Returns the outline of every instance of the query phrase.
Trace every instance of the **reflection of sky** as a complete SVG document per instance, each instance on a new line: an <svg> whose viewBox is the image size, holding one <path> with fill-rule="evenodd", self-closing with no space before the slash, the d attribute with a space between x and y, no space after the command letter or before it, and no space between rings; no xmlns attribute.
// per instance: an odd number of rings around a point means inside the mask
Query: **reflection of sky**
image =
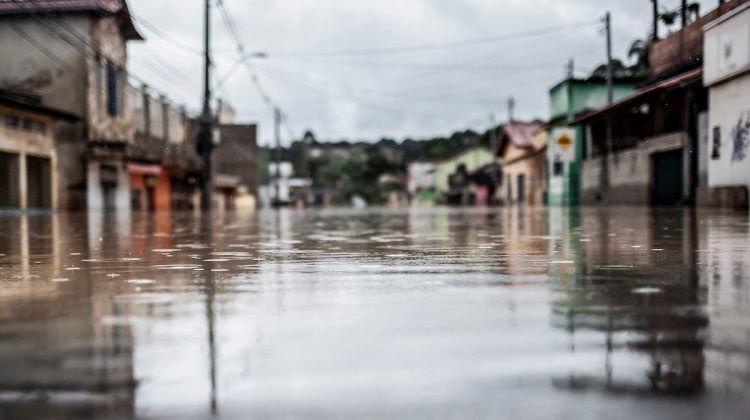
<svg viewBox="0 0 750 420"><path fill-rule="evenodd" d="M703 213L696 225L691 211L607 210L468 210L424 209L407 211L367 210L290 211L218 216L209 227L192 215L89 216L87 224L75 216L55 215L39 219L0 217L0 233L5 239L0 255L0 336L5 337L0 344L0 407L19 407L18 394L39 409L24 389L86 393L76 404L94 405L120 398L108 409L148 417L202 418L210 414L213 388L219 415L242 418L249 412L261 417L379 418L438 417L496 418L507 414L528 419L539 413L575 413L579 417L597 418L614 404L624 416L663 418L690 411L694 418L721 408L726 418L736 418L736 407L748 408L742 394L749 388L747 263L750 244L745 216ZM53 412L75 404L54 399ZM676 393L694 396L676 401L665 397Z"/></svg>

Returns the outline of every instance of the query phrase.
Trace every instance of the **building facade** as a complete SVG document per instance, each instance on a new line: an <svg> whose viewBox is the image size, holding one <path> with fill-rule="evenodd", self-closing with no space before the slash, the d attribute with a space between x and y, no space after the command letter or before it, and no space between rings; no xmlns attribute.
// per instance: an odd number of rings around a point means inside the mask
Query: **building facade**
<svg viewBox="0 0 750 420"><path fill-rule="evenodd" d="M129 112L125 92L127 81L127 42L143 39L134 27L125 1L85 0L74 2L51 0L0 2L0 56L14 58L0 60L0 86L38 93L42 99L42 105L61 110L82 119L85 128L83 133L74 131L59 134L62 145L58 149L58 160L63 163L57 167L60 207L68 209L84 208L95 209L111 208L128 209L130 204L129 179L126 166L126 148L133 140L132 116Z"/></svg>
<svg viewBox="0 0 750 420"><path fill-rule="evenodd" d="M78 120L75 116L40 105L40 98L0 90L0 209L56 209L58 205L57 173L58 159L55 136L57 122L74 123Z"/></svg>
<svg viewBox="0 0 750 420"><path fill-rule="evenodd" d="M583 127L579 125L570 125L577 117L607 105L607 89L606 80L599 78L580 79L569 78L550 88L550 120L548 126L548 143L547 152L548 178L547 202L551 205L580 205L581 189L581 168L583 159L587 152L587 143ZM615 79L614 87L614 98L622 98L634 90L635 80L629 79Z"/></svg>
<svg viewBox="0 0 750 420"><path fill-rule="evenodd" d="M732 154L731 146L721 149L722 134L738 124L737 116L742 102L730 98L741 97L741 83L727 87L729 72L734 72L727 63L720 63L738 47L739 56L748 54L746 46L743 54L740 42L747 44L745 28L737 30L736 45L729 41L730 30L725 32L709 29L705 44L711 48L704 51L704 27L719 27L715 22L725 22L745 7L746 0L722 3L716 8L663 39L652 41L649 54L650 76L636 92L596 112L577 119L574 123L585 125L587 137L591 144L583 170L583 202L589 204L669 206L695 204L718 204L723 197L746 202L746 187L736 194L729 190L717 190L707 186L712 177L715 186L737 185L737 179L722 178L739 166L724 158ZM704 82L717 88L710 105ZM715 150L709 144L709 131L715 131ZM611 136L607 136L608 124Z"/></svg>
<svg viewBox="0 0 750 420"><path fill-rule="evenodd" d="M542 123L533 123L512 122L504 126L499 136L498 145L496 152L502 168L502 176L498 191L498 201L507 205L513 204L524 205L543 205L547 184L547 160L546 156L547 142L547 133Z"/></svg>
<svg viewBox="0 0 750 420"><path fill-rule="evenodd" d="M750 147L750 36L750 2L717 19L705 28L704 83L709 91L708 141L707 150L703 157L707 160L708 190L705 199L706 204L738 206L747 206L748 189L750 185L750 165L748 159L748 147Z"/></svg>

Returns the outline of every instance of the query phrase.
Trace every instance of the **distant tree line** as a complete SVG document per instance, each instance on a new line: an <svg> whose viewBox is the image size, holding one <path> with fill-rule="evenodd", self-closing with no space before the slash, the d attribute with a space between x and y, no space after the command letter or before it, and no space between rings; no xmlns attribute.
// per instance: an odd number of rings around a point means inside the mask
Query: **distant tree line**
<svg viewBox="0 0 750 420"><path fill-rule="evenodd" d="M416 161L432 161L446 159L470 147L477 145L489 146L491 142L491 132L478 133L470 130L456 132L449 136L418 140L408 138L400 142L389 138L383 138L376 142L342 140L338 141L319 141L312 132L305 133L304 140L294 140L290 146L281 148L281 160L291 162L294 168L295 176L309 178L313 181L313 188L330 190L341 201L347 201L357 194L370 203L381 203L385 198L385 194L390 187L381 187L377 182L383 174L406 174L408 165ZM275 149L271 147L259 147L259 164L261 181L265 184L270 181L268 166L275 158Z"/></svg>

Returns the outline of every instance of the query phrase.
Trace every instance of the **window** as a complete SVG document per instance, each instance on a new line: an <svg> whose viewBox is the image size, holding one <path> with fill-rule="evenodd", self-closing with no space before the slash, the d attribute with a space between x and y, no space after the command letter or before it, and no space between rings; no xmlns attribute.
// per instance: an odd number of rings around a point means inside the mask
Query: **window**
<svg viewBox="0 0 750 420"><path fill-rule="evenodd" d="M558 161L553 163L553 175L556 176L563 176L564 174L564 163Z"/></svg>
<svg viewBox="0 0 750 420"><path fill-rule="evenodd" d="M23 129L27 131L32 131L33 127L33 121L29 118L24 118L23 121Z"/></svg>
<svg viewBox="0 0 750 420"><path fill-rule="evenodd" d="M7 115L5 118L5 123L7 127L12 128L18 128L20 125L20 121L19 117L12 115Z"/></svg>
<svg viewBox="0 0 750 420"><path fill-rule="evenodd" d="M114 117L119 115L119 82L118 71L114 64L108 61L107 66L107 110L109 115Z"/></svg>
<svg viewBox="0 0 750 420"><path fill-rule="evenodd" d="M47 130L47 124L43 122L35 122L34 127L34 132L38 133L39 134L46 134Z"/></svg>

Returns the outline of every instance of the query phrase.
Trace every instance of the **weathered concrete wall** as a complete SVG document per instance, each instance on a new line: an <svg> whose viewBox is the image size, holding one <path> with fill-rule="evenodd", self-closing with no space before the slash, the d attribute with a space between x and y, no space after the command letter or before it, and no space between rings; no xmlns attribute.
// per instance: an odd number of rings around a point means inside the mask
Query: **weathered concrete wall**
<svg viewBox="0 0 750 420"><path fill-rule="evenodd" d="M88 107L89 139L97 141L132 142L134 136L131 107L127 103L129 97L126 93L127 81L127 76L124 70L127 63L127 43L122 37L115 17L98 17L90 19L90 37L101 55L98 59L90 49L86 57L86 73L81 75L86 79L87 87L87 103ZM108 62L113 64L117 69L117 92L118 112L116 116L110 115L106 106L107 76L106 68ZM97 98L106 98L103 102Z"/></svg>
<svg viewBox="0 0 750 420"><path fill-rule="evenodd" d="M250 194L257 196L258 182L257 151L257 125L220 125L221 135L221 144L213 152L212 159L215 173L219 174L236 176L240 178L240 184L246 187Z"/></svg>
<svg viewBox="0 0 750 420"><path fill-rule="evenodd" d="M33 17L3 17L0 22L0 86L6 88L16 88L35 92L43 96L43 105L67 111L85 119L86 115L86 94L87 81L86 75L85 44L78 39L89 41L88 18L83 16L58 16L52 17L37 16ZM66 34L69 43L62 39L62 34Z"/></svg>
<svg viewBox="0 0 750 420"><path fill-rule="evenodd" d="M603 164L602 157L589 159L583 162L582 177L582 204L633 205L646 205L650 204L653 172L651 157L654 153L676 150L683 147L686 137L685 133L674 133L652 138L641 143L635 148L613 153L609 158L609 190L606 195L601 185Z"/></svg>

